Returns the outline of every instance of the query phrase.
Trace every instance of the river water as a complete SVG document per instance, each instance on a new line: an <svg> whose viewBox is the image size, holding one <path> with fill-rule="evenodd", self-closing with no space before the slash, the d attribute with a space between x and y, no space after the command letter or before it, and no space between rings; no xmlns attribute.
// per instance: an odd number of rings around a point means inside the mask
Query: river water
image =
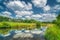
<svg viewBox="0 0 60 40"><path fill-rule="evenodd" d="M46 27L41 28L40 30L34 29L36 30L11 30L8 34L2 35L4 34L0 34L0 40L45 40L44 35L45 30L46 32Z"/></svg>

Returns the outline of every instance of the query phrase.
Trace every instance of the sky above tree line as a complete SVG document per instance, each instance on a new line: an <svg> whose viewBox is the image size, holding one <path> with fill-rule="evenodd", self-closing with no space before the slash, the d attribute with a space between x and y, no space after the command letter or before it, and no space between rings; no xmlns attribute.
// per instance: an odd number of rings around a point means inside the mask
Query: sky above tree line
<svg viewBox="0 0 60 40"><path fill-rule="evenodd" d="M56 17L60 12L60 0L0 0L0 16L4 16L14 18L20 19L19 18L25 19L25 18L29 19L33 19L41 21L51 21L56 19Z"/></svg>

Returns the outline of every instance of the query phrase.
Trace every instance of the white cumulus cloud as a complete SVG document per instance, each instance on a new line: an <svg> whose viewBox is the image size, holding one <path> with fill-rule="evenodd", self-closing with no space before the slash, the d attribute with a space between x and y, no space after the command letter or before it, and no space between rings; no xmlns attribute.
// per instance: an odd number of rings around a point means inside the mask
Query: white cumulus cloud
<svg viewBox="0 0 60 40"><path fill-rule="evenodd" d="M16 18L20 18L20 17L28 15L32 15L33 13L32 8L32 4L28 2L27 4L23 1L17 0L13 0L15 1L9 1L6 5L7 7L13 10L14 10L14 11L16 14Z"/></svg>
<svg viewBox="0 0 60 40"><path fill-rule="evenodd" d="M60 11L60 5L56 5L53 7L51 7L50 12L55 12L53 13Z"/></svg>
<svg viewBox="0 0 60 40"><path fill-rule="evenodd" d="M60 3L60 0L56 0L56 1Z"/></svg>
<svg viewBox="0 0 60 40"><path fill-rule="evenodd" d="M55 20L57 15L54 13L44 13L46 14L42 14L42 18L41 21L46 21L44 22Z"/></svg>
<svg viewBox="0 0 60 40"><path fill-rule="evenodd" d="M49 5L48 5L44 7L43 8L44 11L49 11L51 9Z"/></svg>
<svg viewBox="0 0 60 40"><path fill-rule="evenodd" d="M31 16L33 18L40 18L42 16L40 14L36 14Z"/></svg>
<svg viewBox="0 0 60 40"><path fill-rule="evenodd" d="M26 17L24 18L31 19L31 16L24 16Z"/></svg>
<svg viewBox="0 0 60 40"><path fill-rule="evenodd" d="M25 16L25 18L30 19L34 19L39 21L50 22L54 20L56 20L57 15L54 13L45 13L43 14L33 14L29 16Z"/></svg>
<svg viewBox="0 0 60 40"><path fill-rule="evenodd" d="M35 7L41 7L45 13L39 14L34 14L34 11L32 11L33 7L32 9L32 4L30 3L28 1L27 5L24 1L14 0L15 1L11 1L6 4L7 7L13 10L14 10L14 11L16 14L16 18L20 18L25 19L25 18L29 19L33 19L41 21L51 21L56 19L56 14L55 13L51 13L48 11L56 10L60 10L60 5L56 5L55 7L51 7L48 5L46 5L47 1L48 0L32 0L32 3L33 3ZM7 13L9 12L4 12L4 15L12 15Z"/></svg>
<svg viewBox="0 0 60 40"><path fill-rule="evenodd" d="M18 19L23 17L19 15L16 15L17 20Z"/></svg>
<svg viewBox="0 0 60 40"><path fill-rule="evenodd" d="M55 10L60 10L60 5L55 5L57 6L53 7Z"/></svg>
<svg viewBox="0 0 60 40"><path fill-rule="evenodd" d="M37 7L44 7L46 5L47 1L48 0L32 0L32 3Z"/></svg>
<svg viewBox="0 0 60 40"><path fill-rule="evenodd" d="M14 0L16 1L10 1L10 2L6 4L8 8L10 8L14 10L31 10L32 8L32 4L31 3L27 3L27 4L23 1L16 0L18 1Z"/></svg>
<svg viewBox="0 0 60 40"><path fill-rule="evenodd" d="M1 13L3 13L3 15L7 15L8 16L12 15L10 12L6 11Z"/></svg>
<svg viewBox="0 0 60 40"><path fill-rule="evenodd" d="M32 15L33 13L33 11L15 11L16 15L20 15L23 16L28 15Z"/></svg>
<svg viewBox="0 0 60 40"><path fill-rule="evenodd" d="M10 12L6 11L4 11L3 13L2 11L2 16L8 17L12 18L11 17L12 14Z"/></svg>

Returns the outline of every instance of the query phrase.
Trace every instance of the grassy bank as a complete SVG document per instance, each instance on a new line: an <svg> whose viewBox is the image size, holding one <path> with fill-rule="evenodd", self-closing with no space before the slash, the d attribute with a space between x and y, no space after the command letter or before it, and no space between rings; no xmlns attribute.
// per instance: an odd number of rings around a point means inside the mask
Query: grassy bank
<svg viewBox="0 0 60 40"><path fill-rule="evenodd" d="M28 29L32 29L37 28L36 23L24 23L12 22L0 22L0 29L7 29L5 28L14 29L23 29L21 28Z"/></svg>
<svg viewBox="0 0 60 40"><path fill-rule="evenodd" d="M45 39L48 40L60 40L60 30L58 26L56 25L52 25L54 26L49 27L46 32L45 35Z"/></svg>
<svg viewBox="0 0 60 40"><path fill-rule="evenodd" d="M13 22L0 22L0 33L6 33L10 30L22 30L20 29L32 30L36 28L39 28L41 27L35 23L25 23ZM38 26L39 26L40 27L38 27Z"/></svg>

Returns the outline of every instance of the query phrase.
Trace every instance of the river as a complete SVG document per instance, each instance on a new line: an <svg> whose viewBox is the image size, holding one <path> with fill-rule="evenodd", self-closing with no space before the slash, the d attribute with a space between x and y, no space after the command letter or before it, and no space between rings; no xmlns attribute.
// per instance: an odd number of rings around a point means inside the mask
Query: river
<svg viewBox="0 0 60 40"><path fill-rule="evenodd" d="M40 30L34 29L36 30L11 30L8 34L2 35L4 34L0 34L0 40L45 40L44 36L44 32L45 32L47 28L46 27L42 27Z"/></svg>

